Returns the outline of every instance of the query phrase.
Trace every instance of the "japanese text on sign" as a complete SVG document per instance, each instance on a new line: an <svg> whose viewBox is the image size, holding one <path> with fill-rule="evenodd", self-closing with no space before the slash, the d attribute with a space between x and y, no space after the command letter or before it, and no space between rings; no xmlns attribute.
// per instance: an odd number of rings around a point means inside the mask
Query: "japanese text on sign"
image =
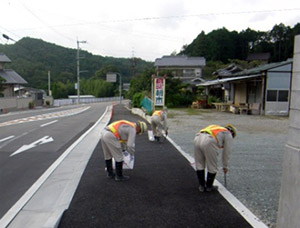
<svg viewBox="0 0 300 228"><path fill-rule="evenodd" d="M156 78L155 81L155 105L158 106L163 106L164 104L164 91L165 85L164 87L165 81L165 79L163 78Z"/></svg>

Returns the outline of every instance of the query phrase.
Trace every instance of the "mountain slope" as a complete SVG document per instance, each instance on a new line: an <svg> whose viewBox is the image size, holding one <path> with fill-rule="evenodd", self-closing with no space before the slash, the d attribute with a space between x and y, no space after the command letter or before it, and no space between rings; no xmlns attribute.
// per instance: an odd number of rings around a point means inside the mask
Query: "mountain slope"
<svg viewBox="0 0 300 228"><path fill-rule="evenodd" d="M77 49L72 49L63 47L37 39L26 37L11 45L0 45L0 51L6 55L11 59L12 63L6 65L5 68L9 69L13 69L24 78L28 82L30 87L39 88L43 89L47 88L48 78L48 71L51 71L51 80L65 82L69 81L73 82L77 82L77 63L76 59ZM85 58L80 59L80 71L88 71L81 74L81 78L85 78L87 79L93 77L97 71L106 66L114 66L122 75L123 82L129 82L133 75L133 70L137 76L147 68L153 67L153 63L145 61L141 59L134 59L137 63L135 69L132 68L133 63L132 59L126 58L121 58L105 57L97 55L94 55L86 51L80 50L80 56Z"/></svg>

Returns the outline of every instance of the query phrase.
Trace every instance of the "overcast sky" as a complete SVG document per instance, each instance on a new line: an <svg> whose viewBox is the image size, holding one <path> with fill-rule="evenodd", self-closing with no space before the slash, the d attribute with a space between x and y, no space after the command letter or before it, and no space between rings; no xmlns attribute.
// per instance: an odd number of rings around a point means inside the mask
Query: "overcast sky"
<svg viewBox="0 0 300 228"><path fill-rule="evenodd" d="M17 41L24 37L38 38L62 46L70 48L77 48L77 40L88 42L79 44L82 49L98 55L130 58L134 56L148 61L152 61L165 55L169 55L174 51L178 53L183 45L191 43L201 31L205 31L206 34L216 29L224 27L231 31L235 30L239 32L248 28L258 31L270 31L275 24L282 23L291 27L300 22L300 0L205 0L115 0L34 0L1 0L0 44L12 44L13 40L8 41L1 36L5 34Z"/></svg>

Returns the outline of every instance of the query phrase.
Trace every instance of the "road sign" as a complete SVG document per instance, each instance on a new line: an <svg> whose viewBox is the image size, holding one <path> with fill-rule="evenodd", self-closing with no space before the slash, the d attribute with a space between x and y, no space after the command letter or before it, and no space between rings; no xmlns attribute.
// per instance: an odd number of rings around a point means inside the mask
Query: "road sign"
<svg viewBox="0 0 300 228"><path fill-rule="evenodd" d="M117 74L115 73L107 73L106 76L106 81L109 82L116 82L117 80Z"/></svg>

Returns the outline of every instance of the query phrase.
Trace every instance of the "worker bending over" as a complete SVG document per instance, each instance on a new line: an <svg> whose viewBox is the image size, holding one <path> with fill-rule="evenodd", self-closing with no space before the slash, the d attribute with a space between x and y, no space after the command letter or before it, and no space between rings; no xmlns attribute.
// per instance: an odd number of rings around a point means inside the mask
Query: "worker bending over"
<svg viewBox="0 0 300 228"><path fill-rule="evenodd" d="M224 127L217 125L211 125L201 130L196 135L194 141L194 154L196 167L196 171L199 182L199 191L204 192L205 190L209 192L217 188L216 186L212 186L218 170L218 158L219 150L223 149L222 154L222 158L223 170L225 174L228 172L228 165L229 155L232 149L233 139L236 135L236 129L233 125L229 124ZM205 167L207 167L207 177L205 182Z"/></svg>
<svg viewBox="0 0 300 228"><path fill-rule="evenodd" d="M167 108L165 107L164 106L163 110L159 110L154 112L151 117L151 126L153 133L155 141L160 141L160 137L163 135L162 130L164 130L166 135L168 135L167 117Z"/></svg>
<svg viewBox="0 0 300 228"><path fill-rule="evenodd" d="M135 123L124 120L121 120L114 122L107 126L103 132L101 141L106 165L107 175L109 178L113 178L117 181L122 181L130 179L128 176L123 175L123 158L122 147L121 143L126 144L127 150L132 156L135 151L135 142L136 134L141 134L147 131L147 126L145 122L139 121ZM113 157L115 160L116 173L113 172L112 159Z"/></svg>

